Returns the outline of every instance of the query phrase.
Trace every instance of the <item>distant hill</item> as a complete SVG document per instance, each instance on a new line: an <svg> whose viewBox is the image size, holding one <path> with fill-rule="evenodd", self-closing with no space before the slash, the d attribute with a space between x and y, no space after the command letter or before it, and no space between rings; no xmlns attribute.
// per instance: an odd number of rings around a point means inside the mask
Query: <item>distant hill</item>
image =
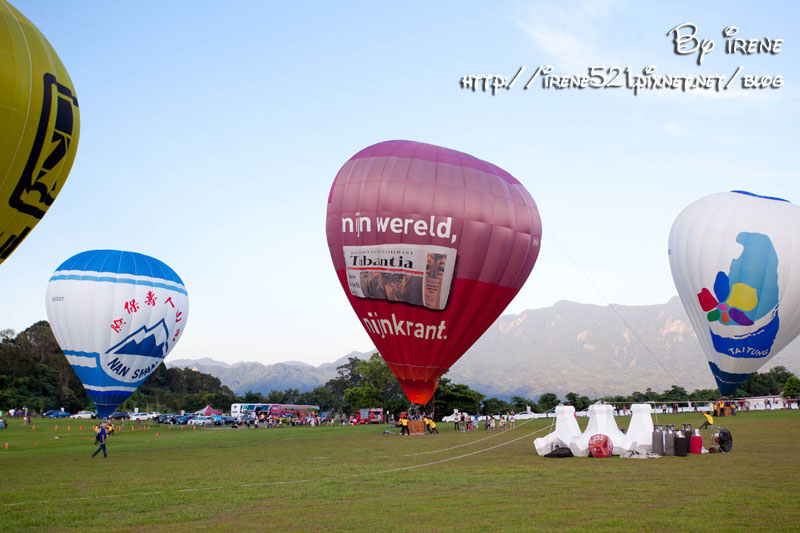
<svg viewBox="0 0 800 533"><path fill-rule="evenodd" d="M648 388L660 393L675 384L689 390L716 387L700 345L678 298L674 298L663 304L640 306L600 306L563 301L549 307L500 317L475 344L451 369L447 377L490 396L505 398L515 395L534 399L545 392L554 392L561 396L569 392L595 397L644 391ZM368 358L372 352L355 352L317 367L299 362L271 364L241 363L230 365L209 359L167 361L167 366L190 367L215 376L239 395L250 390L266 394L271 390L298 389L302 392L323 384L336 375L336 369L350 357ZM795 341L762 368L761 372L780 364L800 376L800 341Z"/></svg>
<svg viewBox="0 0 800 533"><path fill-rule="evenodd" d="M236 394L241 395L248 391L259 392L266 394L273 390L297 389L301 392L312 390L337 376L337 367L346 363L351 356L363 359L369 358L374 352L352 352L331 363L326 363L316 367L306 363L294 361L266 365L255 362L241 362L232 365L205 357L197 360L188 359L166 360L167 367L189 368L218 377L222 383L232 389Z"/></svg>

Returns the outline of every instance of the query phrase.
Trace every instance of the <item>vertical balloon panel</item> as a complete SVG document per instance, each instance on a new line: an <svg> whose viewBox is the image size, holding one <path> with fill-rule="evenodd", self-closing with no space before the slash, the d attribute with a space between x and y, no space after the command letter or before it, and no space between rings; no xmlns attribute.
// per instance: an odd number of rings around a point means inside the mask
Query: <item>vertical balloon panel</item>
<svg viewBox="0 0 800 533"><path fill-rule="evenodd" d="M135 391L163 361L182 334L188 319L188 294L179 276L161 261L138 253L107 250L82 252L66 261L53 273L47 288L46 301L48 317L59 345L97 407L99 416L106 416Z"/></svg>
<svg viewBox="0 0 800 533"><path fill-rule="evenodd" d="M686 208L674 222L669 239L669 259L675 285L707 358L721 394L729 395L800 333L800 277L796 267L800 259L800 207L782 199L760 196L741 191L706 196Z"/></svg>
<svg viewBox="0 0 800 533"><path fill-rule="evenodd" d="M338 173L329 195L326 231L332 259L341 284L359 320L412 402L422 404L430 400L439 379L496 319L519 290L533 268L539 251L541 224L535 202L521 184L501 168L463 153L413 141L389 141L370 146L352 157Z"/></svg>
<svg viewBox="0 0 800 533"><path fill-rule="evenodd" d="M79 138L80 122L77 96L69 75L50 44L34 25L5 0L0 0L0 227L0 264L10 255L44 215L60 192L73 164Z"/></svg>

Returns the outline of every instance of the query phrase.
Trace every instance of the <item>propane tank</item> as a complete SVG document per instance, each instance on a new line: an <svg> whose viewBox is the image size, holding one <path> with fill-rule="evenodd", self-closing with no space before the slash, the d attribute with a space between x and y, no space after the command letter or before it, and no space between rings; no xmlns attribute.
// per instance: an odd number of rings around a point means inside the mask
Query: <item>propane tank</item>
<svg viewBox="0 0 800 533"><path fill-rule="evenodd" d="M664 437L663 430L661 425L655 425L652 434L652 450L654 454L659 455L664 455Z"/></svg>
<svg viewBox="0 0 800 533"><path fill-rule="evenodd" d="M675 433L673 424L668 424L664 433L664 455L669 456L675 456Z"/></svg>
<svg viewBox="0 0 800 533"><path fill-rule="evenodd" d="M703 442L701 433L699 429L695 429L691 437L690 442L690 453L697 454L702 454Z"/></svg>
<svg viewBox="0 0 800 533"><path fill-rule="evenodd" d="M688 453L689 445L689 439L686 438L683 431L679 431L675 433L675 456L686 457Z"/></svg>

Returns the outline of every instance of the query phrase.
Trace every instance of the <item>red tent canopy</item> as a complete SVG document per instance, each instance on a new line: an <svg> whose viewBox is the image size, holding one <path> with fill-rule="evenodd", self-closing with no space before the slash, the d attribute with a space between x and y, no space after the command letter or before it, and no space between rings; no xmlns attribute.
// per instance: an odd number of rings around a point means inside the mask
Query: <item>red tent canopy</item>
<svg viewBox="0 0 800 533"><path fill-rule="evenodd" d="M210 416L208 415L218 415L222 414L222 412L218 410L215 409L209 405L206 406L206 407L193 413L193 414Z"/></svg>

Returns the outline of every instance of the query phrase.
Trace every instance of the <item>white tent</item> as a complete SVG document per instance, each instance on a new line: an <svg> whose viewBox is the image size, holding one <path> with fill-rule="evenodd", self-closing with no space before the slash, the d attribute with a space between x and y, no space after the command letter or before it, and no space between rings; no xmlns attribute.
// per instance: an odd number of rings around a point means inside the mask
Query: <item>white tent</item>
<svg viewBox="0 0 800 533"><path fill-rule="evenodd" d="M534 439L534 447L539 455L545 455L550 452L556 447L568 447L572 441L580 437L581 431L575 417L575 410L573 406L558 405L555 411L556 417L555 430L545 437Z"/></svg>
<svg viewBox="0 0 800 533"><path fill-rule="evenodd" d="M630 424L625 435L625 440L621 446L621 452L633 450L640 453L652 452L652 435L654 428L652 417L652 407L648 404L633 404L631 407L632 415Z"/></svg>
<svg viewBox="0 0 800 533"><path fill-rule="evenodd" d="M578 437L572 440L569 444L570 449L575 457L587 457L589 453L588 441L594 434L602 434L607 436L611 441L613 445L613 455L619 455L626 438L625 434L621 432L617 426L613 416L613 407L609 404L602 404L599 403L589 406L589 421L586 430Z"/></svg>

